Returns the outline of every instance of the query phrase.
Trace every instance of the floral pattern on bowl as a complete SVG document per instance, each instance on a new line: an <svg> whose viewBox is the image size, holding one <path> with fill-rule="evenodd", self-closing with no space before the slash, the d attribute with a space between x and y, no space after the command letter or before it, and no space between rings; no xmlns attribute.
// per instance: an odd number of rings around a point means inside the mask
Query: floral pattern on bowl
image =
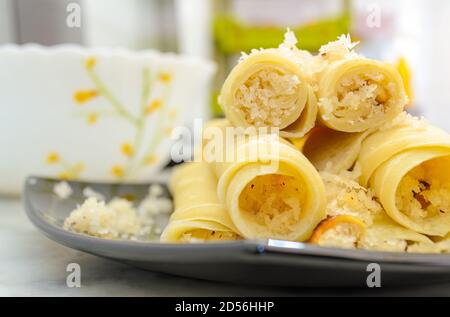
<svg viewBox="0 0 450 317"><path fill-rule="evenodd" d="M0 145L4 142L11 155L8 159L0 160L0 173L7 176L0 184L0 192L15 193L19 191L22 180L26 175L33 174L56 177L63 179L82 179L102 181L145 181L169 161L171 131L177 125L190 125L194 119L208 117L208 98L210 81L215 68L211 63L193 58L161 53L153 51L133 52L123 50L89 49L73 46L64 46L49 48L31 45L27 46L7 46L0 49L0 92L4 101L1 106L4 114L2 124L8 130L6 135L0 136Z"/></svg>

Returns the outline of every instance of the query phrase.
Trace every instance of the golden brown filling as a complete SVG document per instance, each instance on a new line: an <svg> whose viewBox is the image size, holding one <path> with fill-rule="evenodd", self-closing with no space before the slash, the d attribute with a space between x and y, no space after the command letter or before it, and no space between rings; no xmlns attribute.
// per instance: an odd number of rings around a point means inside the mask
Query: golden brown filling
<svg viewBox="0 0 450 317"><path fill-rule="evenodd" d="M235 96L236 104L236 110L241 112L244 116L247 123L251 125L260 126L273 126L277 127L282 123L281 118L291 115L295 108L298 95L298 88L300 81L296 75L283 73L276 69L264 69L255 73L246 80L238 89Z"/></svg>
<svg viewBox="0 0 450 317"><path fill-rule="evenodd" d="M389 101L392 94L388 85L384 82L385 78L383 74L376 72L368 72L361 74L350 74L342 78L339 83L337 89L337 95L330 98L321 98L320 102L323 107L328 110L327 112L336 118L343 118L347 121L355 123L365 121L369 119L383 115L389 107Z"/></svg>
<svg viewBox="0 0 450 317"><path fill-rule="evenodd" d="M437 217L450 213L450 182L446 171L448 167L441 169L442 165L449 161L448 158L437 158L423 163L413 169L404 176L399 185L396 196L396 204L398 209L415 221L422 221L430 218Z"/></svg>
<svg viewBox="0 0 450 317"><path fill-rule="evenodd" d="M255 223L262 227L267 231L276 234L284 234L294 231L301 217L302 209L304 202L304 194L301 181L291 176L275 174L258 176L249 183L242 192L239 198L239 206L245 217L251 218L251 223Z"/></svg>

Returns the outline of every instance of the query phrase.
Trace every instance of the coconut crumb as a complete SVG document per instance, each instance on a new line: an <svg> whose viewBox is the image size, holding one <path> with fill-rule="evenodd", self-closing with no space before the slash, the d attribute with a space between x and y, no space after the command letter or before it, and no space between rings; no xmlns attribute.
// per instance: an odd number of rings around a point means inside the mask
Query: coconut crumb
<svg viewBox="0 0 450 317"><path fill-rule="evenodd" d="M140 223L136 213L130 202L124 199L115 199L106 205L104 201L100 201L93 197L89 197L82 205L77 207L64 222L64 228L68 230L93 236L102 238L117 239L127 238L137 234L140 228Z"/></svg>
<svg viewBox="0 0 450 317"><path fill-rule="evenodd" d="M298 41L295 35L295 33L288 28L284 35L284 41L279 46L280 49L286 49L288 50L297 49L296 43L297 45Z"/></svg>
<svg viewBox="0 0 450 317"><path fill-rule="evenodd" d="M426 166L420 165L410 171L402 179L398 187L396 197L396 207L416 222L420 222L429 218L442 216L450 213L450 189L450 183L443 183L438 179L428 179Z"/></svg>
<svg viewBox="0 0 450 317"><path fill-rule="evenodd" d="M281 53L292 57L295 56L291 53L294 51L300 51L297 47L296 45L298 42L294 32L287 28L287 30L284 35L284 40L279 46L277 50ZM238 62L241 62L246 59L250 56L260 53L267 50L268 49L261 48L258 49L254 48L248 54L244 52L241 52L241 55ZM274 47L271 49L268 50L274 50Z"/></svg>
<svg viewBox="0 0 450 317"><path fill-rule="evenodd" d="M67 183L68 182L63 181L55 184L53 188L53 192L59 197L57 198L63 199L63 200L68 198L72 195L73 191L72 187Z"/></svg>
<svg viewBox="0 0 450 317"><path fill-rule="evenodd" d="M321 176L325 186L327 198L327 206L326 208L328 216L347 215L355 216L363 221L367 225L371 225L375 216L383 212L383 207L376 201L373 191L363 187L353 180L344 177L339 175L331 174L327 172L321 172Z"/></svg>
<svg viewBox="0 0 450 317"><path fill-rule="evenodd" d="M256 230L269 230L271 234L277 235L289 233L294 231L298 224L302 213L302 205L304 190L295 178L290 176L270 174L268 175L258 176L249 183L242 192L239 198L239 206L246 216L252 218L257 225Z"/></svg>
<svg viewBox="0 0 450 317"><path fill-rule="evenodd" d="M360 234L359 228L356 228L355 225L348 223L339 223L334 227L330 229L325 231L321 236L319 240L318 244L322 246L333 247L338 247L342 248L353 249L356 247Z"/></svg>
<svg viewBox="0 0 450 317"><path fill-rule="evenodd" d="M277 70L273 69L265 69L259 71L248 78L245 83L240 86L236 93L236 106L233 110L243 113L247 123L258 127L263 126L278 126L282 123L281 118L291 115L296 108L295 104L298 97L298 88L300 84L300 78L293 74L284 74Z"/></svg>
<svg viewBox="0 0 450 317"><path fill-rule="evenodd" d="M162 233L162 227L167 224L167 219L173 207L170 198L164 196L165 191L161 185L154 184L149 187L148 195L142 201L136 209L131 202L125 199L115 197L108 203L94 195L95 191L89 190L85 191L92 197L88 197L83 204L75 209L64 222L64 228L68 230L89 235L96 237L111 239L126 239L136 241L145 241L155 235L158 236Z"/></svg>
<svg viewBox="0 0 450 317"><path fill-rule="evenodd" d="M164 190L162 186L158 184L154 184L149 187L148 195L143 199L138 208L139 214L143 217L148 217L152 218L157 215L162 214L168 214L172 212L173 208L172 200L169 198L164 196Z"/></svg>
<svg viewBox="0 0 450 317"><path fill-rule="evenodd" d="M385 76L379 72L371 71L363 74L350 74L340 79L337 88L337 94L330 97L320 97L319 104L323 112L326 119L337 118L345 118L345 121L353 124L375 119L384 116L388 110L399 102L403 102L403 100L392 99L396 95L394 83L384 84Z"/></svg>
<svg viewBox="0 0 450 317"><path fill-rule="evenodd" d="M348 59L353 58L361 56L352 51L360 42L352 42L351 38L349 34L345 35L343 34L335 41L333 41L321 46L319 50L319 56L323 59L331 62L343 59Z"/></svg>
<svg viewBox="0 0 450 317"><path fill-rule="evenodd" d="M423 130L428 128L429 126L429 122L423 117L417 117L410 114L404 111L403 111L392 120L391 120L385 123L381 126L380 125L379 131L384 131L389 130L393 128L401 127L405 126L414 128L419 130Z"/></svg>
<svg viewBox="0 0 450 317"><path fill-rule="evenodd" d="M98 200L103 201L105 200L105 196L99 192L96 191L91 188L91 187L88 186L83 189L83 194L86 198L90 198L93 197L97 199Z"/></svg>

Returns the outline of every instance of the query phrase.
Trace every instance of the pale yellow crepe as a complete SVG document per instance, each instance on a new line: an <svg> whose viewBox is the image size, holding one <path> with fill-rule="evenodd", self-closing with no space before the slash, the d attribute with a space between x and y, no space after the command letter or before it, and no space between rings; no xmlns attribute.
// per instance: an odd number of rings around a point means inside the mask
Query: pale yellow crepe
<svg viewBox="0 0 450 317"><path fill-rule="evenodd" d="M225 208L218 200L216 191L217 185L217 180L209 164L200 162L195 162L191 163L185 163L175 169L170 184L170 188L174 197L175 211L171 216L169 223L161 235L161 242L197 242L230 240L235 240L240 238L235 227L230 218Z"/></svg>
<svg viewBox="0 0 450 317"><path fill-rule="evenodd" d="M325 217L325 196L323 184L318 173L310 162L305 158L303 154L287 142L275 136L271 138L267 136L252 135L247 137L235 140L225 151L232 159L224 162L213 161L212 163L219 179L217 190L220 202L224 204L229 213L231 218L239 233L245 238L251 239L262 238L270 238L297 241L303 241L309 238L314 228ZM215 126L223 131L226 136L226 121L214 121ZM210 143L205 143L205 149L210 148Z"/></svg>
<svg viewBox="0 0 450 317"><path fill-rule="evenodd" d="M324 127L316 127L305 137L305 141L302 145L301 149L304 154L318 170L336 174L346 171L352 168L360 152L362 141L367 137L371 130L367 130L363 132L355 133L347 133L334 130Z"/></svg>
<svg viewBox="0 0 450 317"><path fill-rule="evenodd" d="M370 178L378 167L393 156L403 151L415 148L426 147L442 147L446 148L450 147L450 138L448 133L431 125L424 121L408 115L402 114L398 119L399 124L394 124L389 127L383 128L367 137L362 144L358 158L358 162L361 169L361 176L359 180L362 186L367 186Z"/></svg>
<svg viewBox="0 0 450 317"><path fill-rule="evenodd" d="M404 86L401 77L396 69L389 64L361 57L346 58L329 63L320 74L319 87L317 94L320 122L332 129L347 132L359 132L378 127L391 120L402 111L407 102Z"/></svg>
<svg viewBox="0 0 450 317"><path fill-rule="evenodd" d="M389 216L398 223L419 233L436 236L445 236L450 230L450 148L424 147L404 151L391 157L377 169L370 180L370 185Z"/></svg>
<svg viewBox="0 0 450 317"><path fill-rule="evenodd" d="M250 126L263 127L274 127L281 130L280 135L286 137L302 137L313 127L317 116L317 103L315 95L310 83L310 62L314 59L308 52L299 50L295 45L296 41L294 37L294 42L285 42L278 48L273 48L262 50L255 50L249 55L241 59L229 74L222 87L219 102L228 120L237 127L246 127ZM288 32L287 37L294 35Z"/></svg>

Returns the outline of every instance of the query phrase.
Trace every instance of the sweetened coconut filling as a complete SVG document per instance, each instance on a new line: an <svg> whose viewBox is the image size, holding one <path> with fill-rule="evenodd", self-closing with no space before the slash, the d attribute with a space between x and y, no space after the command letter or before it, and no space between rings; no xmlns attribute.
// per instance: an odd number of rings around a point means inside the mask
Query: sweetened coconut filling
<svg viewBox="0 0 450 317"><path fill-rule="evenodd" d="M256 72L246 79L244 83L239 86L235 94L235 110L241 113L247 123L258 127L263 126L268 126L279 127L282 123L282 118L289 117L295 111L298 98L298 91L300 83L300 79L295 74L282 72L281 70L273 68L266 68Z"/></svg>
<svg viewBox="0 0 450 317"><path fill-rule="evenodd" d="M448 167L450 163L450 157L442 157L429 160L417 166L408 172L402 179L397 189L396 196L396 205L399 210L417 223L425 223L430 220L434 220L440 217L449 215L450 211L450 175L448 171Z"/></svg>
<svg viewBox="0 0 450 317"><path fill-rule="evenodd" d="M344 222L342 223L337 223L334 227L327 230L321 235L317 243L322 246L332 247L349 248L356 248L361 232L359 226L349 223Z"/></svg>
<svg viewBox="0 0 450 317"><path fill-rule="evenodd" d="M343 120L347 123L353 124L375 120L384 116L391 106L394 86L393 83L386 83L385 77L382 73L373 71L364 73L350 74L343 76L337 84L336 95L331 97L322 97L319 102L323 110L325 108L325 116L332 117Z"/></svg>
<svg viewBox="0 0 450 317"><path fill-rule="evenodd" d="M185 233L180 237L179 241L186 243L209 242L220 241L233 240L237 240L241 238L238 235L232 232L226 231L215 231L203 229L197 229L195 230L189 231Z"/></svg>
<svg viewBox="0 0 450 317"><path fill-rule="evenodd" d="M288 235L297 229L302 216L302 208L305 202L305 187L302 180L291 176L279 174L268 174L256 177L246 185L239 197L239 206L242 216L246 219L248 224L254 226L254 229L260 232L274 236L284 235Z"/></svg>

